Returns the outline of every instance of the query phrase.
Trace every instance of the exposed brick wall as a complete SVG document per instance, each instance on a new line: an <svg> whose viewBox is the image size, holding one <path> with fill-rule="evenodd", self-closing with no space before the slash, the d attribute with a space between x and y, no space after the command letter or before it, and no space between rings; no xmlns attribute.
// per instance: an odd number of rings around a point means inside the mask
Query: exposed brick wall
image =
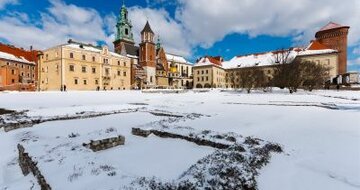
<svg viewBox="0 0 360 190"><path fill-rule="evenodd" d="M339 59L338 63L339 65L338 70L338 74L343 74L347 72L347 44L349 27L341 27L343 28L339 28L323 31L319 31L321 32L316 33L316 40L323 44L332 49L338 50L339 51L339 55L338 59Z"/></svg>

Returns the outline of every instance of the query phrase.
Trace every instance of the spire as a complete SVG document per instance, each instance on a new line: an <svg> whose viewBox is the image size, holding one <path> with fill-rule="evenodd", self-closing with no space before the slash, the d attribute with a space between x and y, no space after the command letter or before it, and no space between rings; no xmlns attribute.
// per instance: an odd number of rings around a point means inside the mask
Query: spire
<svg viewBox="0 0 360 190"><path fill-rule="evenodd" d="M160 36L158 35L156 47L156 49L160 49L161 47L161 43Z"/></svg>
<svg viewBox="0 0 360 190"><path fill-rule="evenodd" d="M141 33L148 32L154 34L154 33L151 28L149 23L147 20L145 27L144 28L141 32Z"/></svg>

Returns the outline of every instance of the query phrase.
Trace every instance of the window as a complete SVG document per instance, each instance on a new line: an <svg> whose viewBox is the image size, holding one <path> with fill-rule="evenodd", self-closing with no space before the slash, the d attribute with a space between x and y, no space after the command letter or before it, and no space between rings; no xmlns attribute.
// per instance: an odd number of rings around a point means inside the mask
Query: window
<svg viewBox="0 0 360 190"><path fill-rule="evenodd" d="M202 78L202 81L204 81L204 77L200 77Z"/></svg>
<svg viewBox="0 0 360 190"><path fill-rule="evenodd" d="M87 85L87 80L83 80L84 85Z"/></svg>
<svg viewBox="0 0 360 190"><path fill-rule="evenodd" d="M15 83L15 79L12 79L12 83Z"/></svg>
<svg viewBox="0 0 360 190"><path fill-rule="evenodd" d="M129 33L128 29L126 27L125 31L125 35L128 35Z"/></svg>
<svg viewBox="0 0 360 190"><path fill-rule="evenodd" d="M118 66L120 66L120 61L118 61Z"/></svg>
<svg viewBox="0 0 360 190"><path fill-rule="evenodd" d="M30 73L29 74L28 72L27 77L30 77Z"/></svg>
<svg viewBox="0 0 360 190"><path fill-rule="evenodd" d="M77 85L78 83L78 79L74 79L74 84Z"/></svg>
<svg viewBox="0 0 360 190"><path fill-rule="evenodd" d="M8 63L7 61L7 65L10 65L9 61Z"/></svg>
<svg viewBox="0 0 360 190"><path fill-rule="evenodd" d="M206 81L208 81L208 77L206 75Z"/></svg>
<svg viewBox="0 0 360 190"><path fill-rule="evenodd" d="M151 77L150 75L150 83L152 83L153 79L152 75Z"/></svg>
<svg viewBox="0 0 360 190"><path fill-rule="evenodd" d="M86 56L84 55L82 55L82 60L86 60Z"/></svg>
<svg viewBox="0 0 360 190"><path fill-rule="evenodd" d="M200 71L197 71L198 76L200 73Z"/></svg>
<svg viewBox="0 0 360 190"><path fill-rule="evenodd" d="M206 70L206 74L208 74L208 70Z"/></svg>
<svg viewBox="0 0 360 190"><path fill-rule="evenodd" d="M98 85L99 83L97 79L95 81L95 85Z"/></svg>
<svg viewBox="0 0 360 190"><path fill-rule="evenodd" d="M197 77L197 81L200 81L200 79L201 78Z"/></svg>
<svg viewBox="0 0 360 190"><path fill-rule="evenodd" d="M21 72L21 76L24 76L24 74L25 73Z"/></svg>
<svg viewBox="0 0 360 190"><path fill-rule="evenodd" d="M121 71L117 71L117 75L120 76L121 75Z"/></svg>
<svg viewBox="0 0 360 190"><path fill-rule="evenodd" d="M105 59L104 57L104 63L107 64L108 64L108 59Z"/></svg>
<svg viewBox="0 0 360 190"><path fill-rule="evenodd" d="M93 55L92 60L94 63L95 61L95 57Z"/></svg>
<svg viewBox="0 0 360 190"><path fill-rule="evenodd" d="M11 70L11 74L14 75L15 74L15 70Z"/></svg>
<svg viewBox="0 0 360 190"><path fill-rule="evenodd" d="M70 65L69 68L70 71L74 72L75 68L74 70L74 65Z"/></svg>
<svg viewBox="0 0 360 190"><path fill-rule="evenodd" d="M201 74L204 74L204 70L203 71L202 69Z"/></svg>
<svg viewBox="0 0 360 190"><path fill-rule="evenodd" d="M96 72L96 68L94 66L92 69L92 73L95 74Z"/></svg>
<svg viewBox="0 0 360 190"><path fill-rule="evenodd" d="M74 54L72 53L70 53L70 58L74 58Z"/></svg>
<svg viewBox="0 0 360 190"><path fill-rule="evenodd" d="M82 66L82 72L85 73L86 73L86 67L84 66Z"/></svg>
<svg viewBox="0 0 360 190"><path fill-rule="evenodd" d="M105 74L108 75L109 75L109 69L107 67L105 70Z"/></svg>
<svg viewBox="0 0 360 190"><path fill-rule="evenodd" d="M126 76L126 71L124 71L123 74L123 76Z"/></svg>
<svg viewBox="0 0 360 190"><path fill-rule="evenodd" d="M21 68L24 68L24 65L21 65Z"/></svg>
<svg viewBox="0 0 360 190"><path fill-rule="evenodd" d="M44 55L46 56L46 60L48 60L48 54Z"/></svg>
<svg viewBox="0 0 360 190"><path fill-rule="evenodd" d="M126 62L125 63L124 61L123 66L126 67Z"/></svg>

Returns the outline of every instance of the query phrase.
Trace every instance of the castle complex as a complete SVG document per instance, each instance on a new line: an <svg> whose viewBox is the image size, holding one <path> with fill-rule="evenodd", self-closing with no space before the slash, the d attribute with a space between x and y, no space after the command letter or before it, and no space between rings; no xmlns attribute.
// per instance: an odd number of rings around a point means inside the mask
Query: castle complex
<svg viewBox="0 0 360 190"><path fill-rule="evenodd" d="M43 91L50 90L119 90L153 88L237 88L237 85L229 80L229 76L239 75L239 70L259 68L265 73L267 80L271 80L274 75L274 64L277 51L238 56L226 61L220 56L215 57L205 56L199 59L195 65L187 61L184 57L167 52L160 42L160 37L154 32L148 20L139 34L134 34L132 25L127 8L123 3L116 24L116 35L113 43L115 52L111 52L107 46L99 46L70 40L66 43L45 50L41 52L32 50L28 51L5 45L0 43L0 90L39 90ZM349 83L349 79L358 77L347 72L347 38L350 27L330 22L315 33L315 39L305 48L291 48L291 59L298 58L305 61L310 61L331 68L329 72L329 81L336 84L343 83L345 78L345 83ZM137 46L133 35L139 35L141 40Z"/></svg>

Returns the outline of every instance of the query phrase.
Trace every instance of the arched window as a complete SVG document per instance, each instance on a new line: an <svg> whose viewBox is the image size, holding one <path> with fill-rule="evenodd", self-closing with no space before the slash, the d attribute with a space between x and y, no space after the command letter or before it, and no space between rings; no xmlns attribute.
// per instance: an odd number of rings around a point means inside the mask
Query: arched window
<svg viewBox="0 0 360 190"><path fill-rule="evenodd" d="M70 58L74 58L74 57L73 53L70 53Z"/></svg>

